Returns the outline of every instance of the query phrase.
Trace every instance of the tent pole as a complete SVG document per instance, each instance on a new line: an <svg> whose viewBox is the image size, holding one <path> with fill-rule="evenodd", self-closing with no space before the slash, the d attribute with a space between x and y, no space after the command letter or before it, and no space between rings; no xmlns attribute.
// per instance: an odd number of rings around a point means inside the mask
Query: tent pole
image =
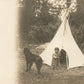
<svg viewBox="0 0 84 84"><path fill-rule="evenodd" d="M67 53L66 54L66 61L67 69L69 66L69 59Z"/></svg>

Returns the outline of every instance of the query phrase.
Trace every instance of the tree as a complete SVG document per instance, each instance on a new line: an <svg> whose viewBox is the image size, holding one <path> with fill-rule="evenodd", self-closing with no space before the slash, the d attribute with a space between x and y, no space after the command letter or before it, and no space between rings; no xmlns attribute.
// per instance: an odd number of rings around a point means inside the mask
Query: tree
<svg viewBox="0 0 84 84"><path fill-rule="evenodd" d="M76 12L71 14L70 19L71 29L72 27L74 38L75 36L75 39L81 49L83 49L84 41L83 36L84 38L84 0L77 0L77 11Z"/></svg>
<svg viewBox="0 0 84 84"><path fill-rule="evenodd" d="M77 11L73 14L71 16L71 24L74 25L74 23L76 27L78 27L83 24L84 24L83 21L84 23L84 1L82 0L77 0Z"/></svg>
<svg viewBox="0 0 84 84"><path fill-rule="evenodd" d="M29 29L30 31L31 19L33 15L33 11L32 7L33 3L32 5L33 0L24 0L19 3L23 5L20 7L19 8L19 15L18 13L19 19L19 32L20 42L21 46L24 45L25 42L27 42L28 34Z"/></svg>
<svg viewBox="0 0 84 84"><path fill-rule="evenodd" d="M41 25L48 25L48 23L52 21L53 17L51 16L49 12L50 7L50 3L49 5L48 0L40 0L40 5L38 11L39 9L39 12L37 16L38 23L39 22L43 24Z"/></svg>

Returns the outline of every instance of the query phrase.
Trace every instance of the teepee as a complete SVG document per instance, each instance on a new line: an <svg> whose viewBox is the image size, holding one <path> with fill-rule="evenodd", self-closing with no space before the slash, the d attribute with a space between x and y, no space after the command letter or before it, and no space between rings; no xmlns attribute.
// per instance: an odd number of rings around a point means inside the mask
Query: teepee
<svg viewBox="0 0 84 84"><path fill-rule="evenodd" d="M67 17L65 17L63 21L56 34L47 47L41 54L40 56L42 57L44 63L50 65L51 65L52 61L52 55L54 52L55 47L58 47L60 50L63 49L66 51L69 62L68 64L67 62L67 66L68 70L70 68L81 66L83 66L84 64L84 56L79 48L72 35L69 24Z"/></svg>

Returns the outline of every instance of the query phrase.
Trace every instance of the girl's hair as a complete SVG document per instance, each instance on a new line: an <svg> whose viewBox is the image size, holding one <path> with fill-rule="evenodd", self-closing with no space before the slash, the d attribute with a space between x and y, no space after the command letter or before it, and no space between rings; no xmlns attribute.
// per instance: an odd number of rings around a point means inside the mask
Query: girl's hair
<svg viewBox="0 0 84 84"><path fill-rule="evenodd" d="M59 51L59 48L57 47L54 49Z"/></svg>

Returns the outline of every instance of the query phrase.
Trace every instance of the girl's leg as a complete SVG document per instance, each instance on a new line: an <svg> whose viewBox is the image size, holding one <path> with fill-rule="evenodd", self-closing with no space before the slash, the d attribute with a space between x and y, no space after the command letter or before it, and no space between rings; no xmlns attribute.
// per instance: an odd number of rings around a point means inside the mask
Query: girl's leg
<svg viewBox="0 0 84 84"><path fill-rule="evenodd" d="M58 57L57 59L57 67L61 66L60 65L60 61Z"/></svg>
<svg viewBox="0 0 84 84"><path fill-rule="evenodd" d="M53 57L52 62L52 69L56 68L55 67L54 61L55 61Z"/></svg>

